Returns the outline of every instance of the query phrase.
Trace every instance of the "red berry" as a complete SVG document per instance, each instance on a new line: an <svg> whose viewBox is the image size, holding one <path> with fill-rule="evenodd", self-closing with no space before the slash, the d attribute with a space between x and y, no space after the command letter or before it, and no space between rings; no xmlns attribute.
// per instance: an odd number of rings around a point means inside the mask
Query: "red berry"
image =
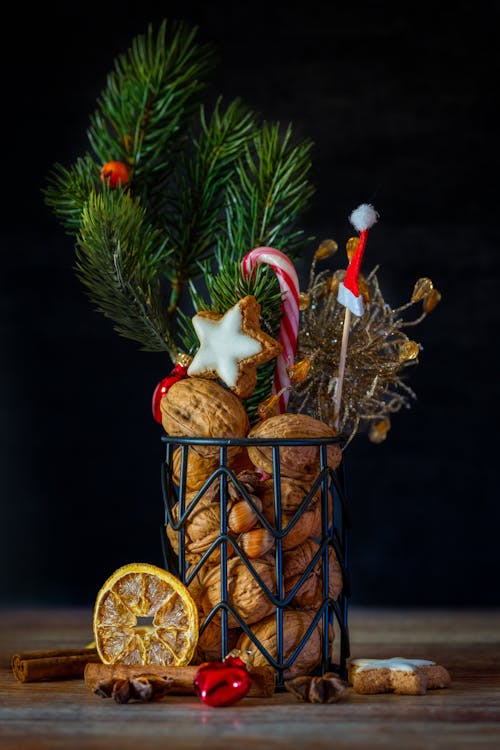
<svg viewBox="0 0 500 750"><path fill-rule="evenodd" d="M100 171L100 177L103 182L108 183L111 189L114 189L120 185L123 186L129 181L129 171L127 167L123 162L117 161L110 161L103 165Z"/></svg>

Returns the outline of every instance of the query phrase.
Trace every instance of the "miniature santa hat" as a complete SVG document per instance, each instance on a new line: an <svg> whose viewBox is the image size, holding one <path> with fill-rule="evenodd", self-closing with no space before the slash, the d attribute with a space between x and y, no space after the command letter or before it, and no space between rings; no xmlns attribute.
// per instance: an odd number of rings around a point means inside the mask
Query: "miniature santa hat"
<svg viewBox="0 0 500 750"><path fill-rule="evenodd" d="M368 231L378 220L378 214L370 204L361 204L350 215L349 220L356 230L360 233L359 242L347 269L344 281L340 283L338 293L338 302L349 309L354 315L361 316L364 311L364 306L362 297L359 292L358 281L362 259L367 241Z"/></svg>

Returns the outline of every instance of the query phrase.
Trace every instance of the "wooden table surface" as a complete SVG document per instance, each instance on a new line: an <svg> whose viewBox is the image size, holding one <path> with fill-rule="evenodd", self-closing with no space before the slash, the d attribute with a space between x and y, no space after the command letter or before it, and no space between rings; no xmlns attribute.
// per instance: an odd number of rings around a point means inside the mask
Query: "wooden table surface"
<svg viewBox="0 0 500 750"><path fill-rule="evenodd" d="M120 705L93 695L81 679L23 684L16 682L9 669L9 658L13 652L65 647L79 647L91 640L91 612L85 609L68 610L26 610L2 611L0 641L0 748L41 749L84 748L166 750L189 749L264 748L362 748L450 750L500 748L500 611L432 611L352 609L350 619L352 657L381 657L398 656L428 658L446 666L452 675L451 689L433 691L424 696L358 695L350 691L346 699L334 705L303 704L287 693L276 694L272 699L245 699L235 706L217 709L206 707L195 697L170 697L158 703Z"/></svg>

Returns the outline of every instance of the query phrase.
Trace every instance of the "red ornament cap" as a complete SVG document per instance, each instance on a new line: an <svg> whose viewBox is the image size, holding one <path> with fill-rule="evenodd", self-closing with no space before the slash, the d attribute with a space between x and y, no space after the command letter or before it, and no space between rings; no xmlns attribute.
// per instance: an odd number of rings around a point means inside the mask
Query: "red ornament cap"
<svg viewBox="0 0 500 750"><path fill-rule="evenodd" d="M111 189L114 189L121 185L123 187L129 181L130 175L128 167L122 161L110 161L103 165L100 171L100 179L104 182L108 184Z"/></svg>
<svg viewBox="0 0 500 750"><path fill-rule="evenodd" d="M243 660L238 657L228 656L221 662L207 662L201 665L197 670L193 684L198 695L204 704L211 706L219 707L232 705L246 696L251 686L252 679Z"/></svg>
<svg viewBox="0 0 500 750"><path fill-rule="evenodd" d="M173 384L184 378L188 377L187 371L191 358L183 353L179 354L175 365L170 374L159 382L154 391L152 398L152 409L154 420L161 424L162 420L161 407L160 409L161 400Z"/></svg>

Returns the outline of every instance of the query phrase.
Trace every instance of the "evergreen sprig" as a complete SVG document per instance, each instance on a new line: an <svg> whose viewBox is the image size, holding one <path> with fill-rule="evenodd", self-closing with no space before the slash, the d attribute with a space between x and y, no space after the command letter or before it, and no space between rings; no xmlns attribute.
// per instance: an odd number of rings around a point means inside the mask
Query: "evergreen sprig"
<svg viewBox="0 0 500 750"><path fill-rule="evenodd" d="M156 351L168 351L172 359L177 351L160 298L159 272L164 262L164 250L158 233L145 222L145 211L139 201L123 191L104 190L98 194L92 192L82 212L81 229L77 242L76 255L76 271L97 309L113 321L115 330L122 336L140 343L143 350Z"/></svg>
<svg viewBox="0 0 500 750"><path fill-rule="evenodd" d="M292 256L303 239L303 230L297 227L297 220L307 207L315 190L307 178L311 165L310 155L313 143L307 140L294 144L292 125L288 126L282 135L279 123L264 122L242 154L236 166L235 175L228 186L228 199L226 211L226 233L222 236L217 255L219 267L227 257L240 258L249 249L259 246L274 246Z"/></svg>
<svg viewBox="0 0 500 750"><path fill-rule="evenodd" d="M83 157L79 157L75 163L68 169L59 163L55 164L48 181L48 185L44 190L45 200L70 235L77 235L80 228L83 209L92 191L96 190L99 184L99 169L89 153Z"/></svg>
<svg viewBox="0 0 500 750"><path fill-rule="evenodd" d="M91 150L68 168L56 164L49 178L44 198L76 243L76 271L95 306L112 321L118 333L139 343L144 350L167 351L173 361L179 343L192 352L197 343L191 320L182 309L185 288L189 288L195 309L209 308L224 312L246 294L253 294L262 305L263 327L276 338L281 314L281 297L277 280L269 269L261 269L249 279L243 279L239 263L244 254L257 245L272 245L290 254L296 252L304 235L297 222L314 192L309 180L311 142L295 142L290 125L283 131L278 123L258 123L256 116L238 99L224 105L220 97L210 112L199 98L214 60L212 47L196 42L197 28L164 21L156 34L150 25L146 34L135 37L128 52L117 59L87 129ZM122 161L129 169L130 181L113 191L100 180L100 168L109 161ZM260 369L275 367L269 362ZM205 281L205 294L199 290Z"/></svg>
<svg viewBox="0 0 500 750"><path fill-rule="evenodd" d="M151 25L146 34L135 37L128 52L118 57L113 70L108 76L106 86L97 101L98 107L91 119L88 136L97 160L103 164L112 158L127 163L132 172L137 192L147 197L148 187L156 181L160 173L168 172L176 152L172 146L179 136L184 134L190 117L199 105L199 96L205 85L204 79L213 67L214 57L212 48L208 45L200 45L195 42L197 27L190 28L181 22L167 24L166 19L160 26L156 36Z"/></svg>
<svg viewBox="0 0 500 750"><path fill-rule="evenodd" d="M178 160L178 166L174 176L177 197L170 215L169 241L175 250L173 266L166 270L172 285L170 312L176 311L182 291L189 280L198 277L204 268L200 264L208 255L212 255L224 231L223 216L226 200L226 189L238 156L255 131L253 113L238 100L234 100L224 110L219 98L209 119L204 106L200 108L199 133L192 135L189 146Z"/></svg>

